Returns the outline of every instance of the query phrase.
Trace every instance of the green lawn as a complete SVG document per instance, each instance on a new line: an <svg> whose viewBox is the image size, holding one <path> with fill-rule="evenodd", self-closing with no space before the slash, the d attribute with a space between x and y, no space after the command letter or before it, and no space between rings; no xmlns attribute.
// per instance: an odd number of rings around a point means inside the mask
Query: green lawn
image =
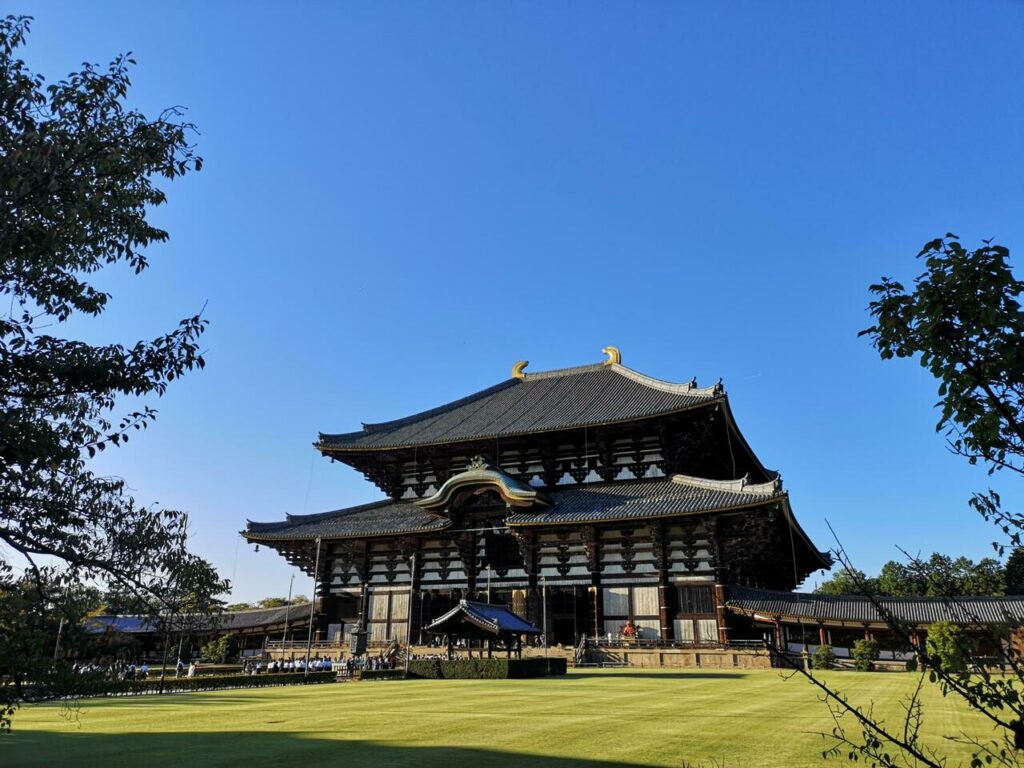
<svg viewBox="0 0 1024 768"><path fill-rule="evenodd" d="M785 680L775 671L740 672L607 670L570 673L566 678L514 681L405 681L350 683L84 701L79 714L68 719L57 704L22 709L16 716L13 733L0 737L0 766L103 766L205 768L209 766L415 766L419 768L463 766L571 767L721 765L728 767L848 765L847 760L822 762L820 732L832 729L830 717L809 684L798 678ZM899 700L915 682L912 674L833 673L830 677L857 701L870 702L894 722L899 716ZM928 687L926 694L928 738L961 759L967 750L943 739L965 731L984 737L992 732L982 721Z"/></svg>

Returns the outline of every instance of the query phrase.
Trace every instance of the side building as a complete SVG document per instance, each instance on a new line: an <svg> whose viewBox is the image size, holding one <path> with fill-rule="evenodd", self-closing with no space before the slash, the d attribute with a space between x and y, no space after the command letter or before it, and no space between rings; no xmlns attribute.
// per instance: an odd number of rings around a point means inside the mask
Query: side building
<svg viewBox="0 0 1024 768"><path fill-rule="evenodd" d="M616 634L631 619L642 637L696 645L728 645L734 632L750 631L749 624L725 609L727 584L785 591L832 562L799 527L778 473L764 467L738 429L723 387L661 381L622 366L618 350L608 347L606 362L580 367L527 374L525 361L514 365L511 378L482 391L425 412L341 434L321 434L314 447L324 456L357 469L385 495L377 502L272 522L249 522L242 534L247 541L272 548L316 579L316 640L345 643L347 633L364 624L372 643L421 639L421 629L465 598L506 604L545 630L550 643L574 644L580 635Z"/></svg>

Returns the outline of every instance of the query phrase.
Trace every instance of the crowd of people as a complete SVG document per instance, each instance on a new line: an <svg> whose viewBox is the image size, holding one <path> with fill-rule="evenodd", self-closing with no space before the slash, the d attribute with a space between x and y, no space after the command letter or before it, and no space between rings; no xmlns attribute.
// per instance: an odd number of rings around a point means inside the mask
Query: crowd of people
<svg viewBox="0 0 1024 768"><path fill-rule="evenodd" d="M144 659L140 664L133 661L117 661L108 665L104 665L97 662L75 662L72 666L72 673L83 675L103 675L109 678L125 680L145 680L149 678L151 670L149 665Z"/></svg>
<svg viewBox="0 0 1024 768"><path fill-rule="evenodd" d="M242 674L282 673L299 672L306 672L306 662L304 658L285 660L272 660L268 662L247 660L243 663ZM309 661L309 671L332 671L341 660L335 661L328 657L315 657Z"/></svg>
<svg viewBox="0 0 1024 768"><path fill-rule="evenodd" d="M336 660L323 655L309 660L309 671L314 672L334 671L346 676L352 676L356 671L393 669L395 661L393 657L367 655L362 657L340 656ZM307 669L304 657L293 659L264 661L260 660L244 662L242 672L250 675L303 672Z"/></svg>
<svg viewBox="0 0 1024 768"><path fill-rule="evenodd" d="M317 656L308 661L309 672L336 672L344 676L354 676L357 671L370 670L386 670L395 668L396 657L381 655L366 655L358 657L340 655L336 658ZM147 680L151 674L151 667L145 660L138 662L134 661L117 661L105 666L96 662L75 662L72 667L73 672L84 675L101 674L113 679L130 680ZM305 672L307 668L305 657L291 659L253 660L243 660L241 674L250 675ZM192 678L198 675L199 663L193 660L186 664L180 657L174 666L176 678ZM159 664L153 674L159 674Z"/></svg>

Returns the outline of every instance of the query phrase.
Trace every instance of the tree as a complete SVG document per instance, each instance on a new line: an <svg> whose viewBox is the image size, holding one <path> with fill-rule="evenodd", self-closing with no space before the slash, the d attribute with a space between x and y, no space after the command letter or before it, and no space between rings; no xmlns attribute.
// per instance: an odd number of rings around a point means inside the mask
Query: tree
<svg viewBox="0 0 1024 768"><path fill-rule="evenodd" d="M852 651L856 669L860 671L872 671L874 668L874 662L878 659L879 653L878 643L876 641L867 639L860 639L855 641Z"/></svg>
<svg viewBox="0 0 1024 768"><path fill-rule="evenodd" d="M965 673L968 669L970 654L970 648L961 628L947 621L941 621L933 624L929 627L926 645L929 654L938 668L947 673Z"/></svg>
<svg viewBox="0 0 1024 768"><path fill-rule="evenodd" d="M224 635L203 645L200 651L201 658L208 662L218 664L225 664L237 651L237 642L234 636L230 635Z"/></svg>
<svg viewBox="0 0 1024 768"><path fill-rule="evenodd" d="M157 609L152 613L154 622L163 635L162 662L159 692L163 693L163 686L172 638L177 635L180 644L200 630L207 630L216 624L217 615L221 612L224 603L217 598L230 589L230 583L220 578L213 566L200 558L183 554L180 562L173 564L164 580L154 590L154 595L157 599Z"/></svg>
<svg viewBox="0 0 1024 768"><path fill-rule="evenodd" d="M969 252L953 234L928 242L917 256L924 259L925 271L915 279L911 293L899 282L886 277L869 289L877 298L868 305L876 323L860 333L869 337L883 359L914 357L938 380L940 418L935 428L947 435L950 448L974 464L982 460L992 472L1003 468L1024 475L1024 322L1019 298L1024 289L1024 283L1015 278L1009 265L1009 249L986 241L982 247Z"/></svg>
<svg viewBox="0 0 1024 768"><path fill-rule="evenodd" d="M1024 594L1024 548L1020 547L1014 547L1006 561L1004 571L1004 575L1006 586L1006 594L1011 595L1019 595Z"/></svg>
<svg viewBox="0 0 1024 768"><path fill-rule="evenodd" d="M299 604L309 603L309 598L302 595L292 596L290 602L287 598L281 597L270 597L262 599L257 603L257 607L262 608L284 607L290 604L294 605Z"/></svg>
<svg viewBox="0 0 1024 768"><path fill-rule="evenodd" d="M851 569L841 568L831 577L815 588L814 593L825 595L843 595L862 594L864 584L875 586L875 580L870 578L862 571Z"/></svg>
<svg viewBox="0 0 1024 768"><path fill-rule="evenodd" d="M147 269L149 245L165 241L169 234L149 223L148 214L167 200L159 184L202 167L189 140L192 128L175 108L152 119L126 106L131 59L120 55L105 70L90 64L49 86L16 56L30 29L27 17L8 17L0 22L0 289L10 310L0 318L0 590L5 600L24 593L24 580L14 578L15 557L24 568L37 610L58 611L67 586L100 578L144 599L159 598L159 586L190 557L186 552L187 517L183 512L135 503L123 479L98 476L88 462L97 452L126 443L131 433L148 426L157 414L149 405L115 416L119 397L160 396L171 382L204 363L198 341L207 323L199 316L188 317L169 333L150 340L96 345L58 335L62 325L75 316L97 316L106 309L111 296L91 283L91 276L105 266L124 263L138 273ZM0 669L0 675L13 673L13 685L0 687L0 698L9 705L26 694L20 683L27 675L38 681L48 676L53 660L40 648L18 670ZM18 643L18 627L5 642ZM9 717L0 716L0 728L9 727Z"/></svg>
<svg viewBox="0 0 1024 768"><path fill-rule="evenodd" d="M910 566L898 561L888 561L882 567L877 582L877 592L883 595L904 596L923 595L927 593L927 580L922 578Z"/></svg>
<svg viewBox="0 0 1024 768"><path fill-rule="evenodd" d="M862 571L841 567L834 576L821 584L814 592L827 595L862 595L866 593L889 596L997 595L1003 595L1006 590L1006 578L1003 567L995 558L983 558L977 562L962 556L956 559L934 552L927 560L917 558L908 563L893 560L884 564L877 577L869 577Z"/></svg>
<svg viewBox="0 0 1024 768"><path fill-rule="evenodd" d="M1007 248L986 242L974 251L966 250L953 234L927 243L918 255L926 265L909 292L902 284L887 277L870 289L876 297L868 306L875 323L860 334L869 336L882 358L915 357L937 378L940 416L936 430L945 433L950 450L974 464L983 463L991 474L1001 471L1024 475L1024 316L1019 301L1024 285L1012 275ZM874 593L868 593L884 620L927 667L929 679L939 685L944 695L958 696L995 727L995 737L987 741L968 739L975 749L971 765L1019 765L1018 752L1024 748L1024 703L1020 694L1024 673L1019 652L1006 640L1004 628L996 628L988 639L1007 675L992 675L984 665L976 674L969 673L971 649L957 642L956 633L933 624L930 641L921 643L905 624L893 617ZM835 720L834 743L825 756L842 756L880 766L945 766L941 748L921 739L922 707L919 696L924 679L904 706L907 717L895 728L874 718L872 709L858 707L824 681L796 667L795 674L805 674L830 703ZM926 576L929 592L953 600L959 588L998 589L1000 579L992 560L983 560L975 569L941 556L927 561L910 558L910 574ZM994 545L1001 554L1007 545L1019 548L1024 527L1024 515L1002 510L1000 496L991 490L973 495L969 504L999 528L1006 538ZM857 724L860 734L851 734L846 723L851 717ZM900 572L892 570L892 583L904 583ZM847 567L850 560L839 547L838 558Z"/></svg>

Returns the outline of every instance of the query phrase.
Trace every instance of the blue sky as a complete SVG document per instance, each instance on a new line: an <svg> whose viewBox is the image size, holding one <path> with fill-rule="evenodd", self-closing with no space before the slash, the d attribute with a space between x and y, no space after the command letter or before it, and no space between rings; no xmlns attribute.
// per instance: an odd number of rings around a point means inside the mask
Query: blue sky
<svg viewBox="0 0 1024 768"><path fill-rule="evenodd" d="M139 279L118 268L98 277L115 296L108 315L72 329L89 339L126 341L159 334L206 304L208 368L172 386L153 429L102 460L101 469L127 477L138 498L191 511L194 547L234 580L238 600L286 592L291 569L273 551L256 553L236 535L247 519L268 520L368 501L380 494L355 472L317 457L311 446L318 430L345 431L428 408L501 381L520 357L536 370L596 362L604 345L620 346L626 366L675 381L723 379L742 430L765 464L781 470L798 517L822 549L834 545L824 521L830 521L859 566L872 571L904 549L985 557L996 534L965 506L970 493L993 485L1018 511L1024 501L1020 481L965 466L934 432L935 383L913 362L882 362L857 332L866 325L867 286L883 274L910 279L921 243L950 230L972 245L989 236L1015 251L1024 247L1024 89L1019 52L1024 6L1011 3L288 3L46 3L7 6L36 17L25 58L52 81L86 60L103 62L129 49L138 60L130 103L150 113L180 103L197 126L205 170L169 186L170 202L153 216L173 237L152 253L153 268Z"/></svg>

